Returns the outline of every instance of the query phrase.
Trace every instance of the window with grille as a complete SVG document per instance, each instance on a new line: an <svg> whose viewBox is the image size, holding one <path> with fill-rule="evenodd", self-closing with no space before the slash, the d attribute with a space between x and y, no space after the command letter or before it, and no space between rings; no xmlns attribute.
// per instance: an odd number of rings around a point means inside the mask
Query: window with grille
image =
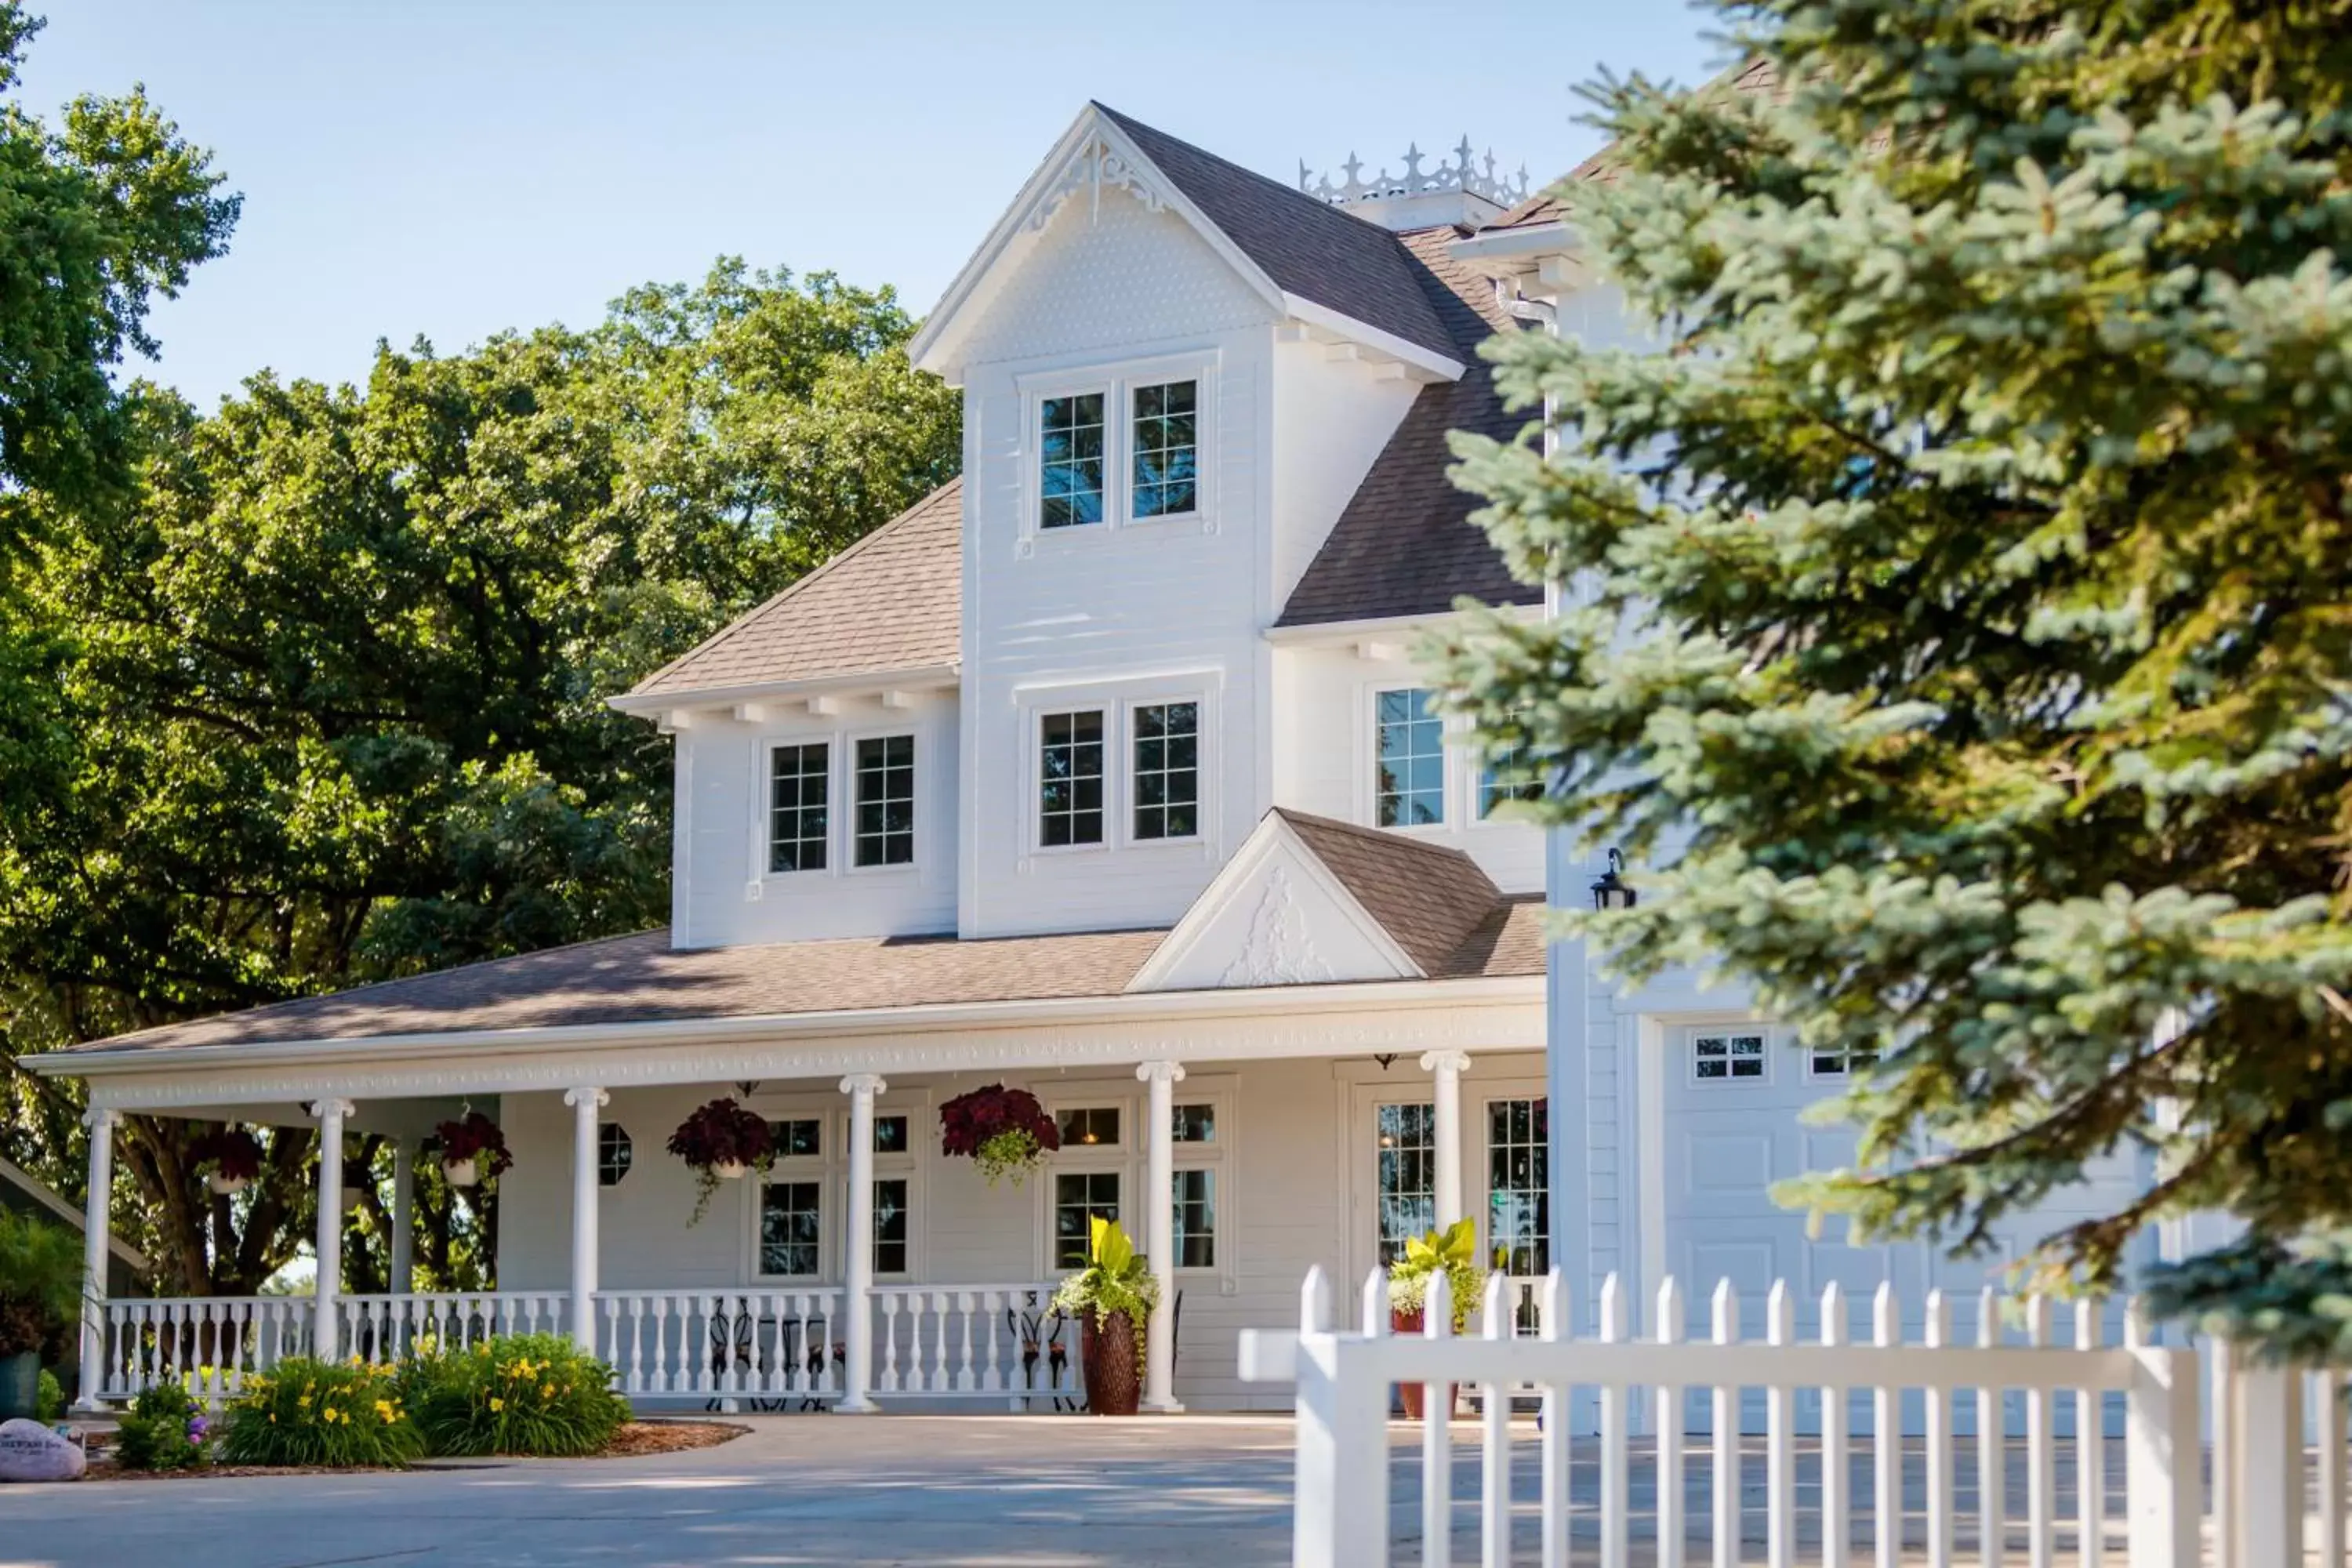
<svg viewBox="0 0 2352 1568"><path fill-rule="evenodd" d="M1081 1268L1087 1262L1091 1235L1091 1219L1119 1220L1120 1175L1117 1171L1062 1172L1055 1173L1054 1213L1054 1253L1055 1268Z"/></svg>
<svg viewBox="0 0 2352 1568"><path fill-rule="evenodd" d="M1215 1267L1215 1173L1211 1169L1185 1169L1172 1173L1173 1251L1177 1268L1209 1268Z"/></svg>
<svg viewBox="0 0 2352 1568"><path fill-rule="evenodd" d="M1199 704L1190 701L1140 706L1133 710L1134 837L1139 840L1186 838L1198 835Z"/></svg>
<svg viewBox="0 0 2352 1568"><path fill-rule="evenodd" d="M769 1276L814 1277L820 1270L820 1244L822 1233L821 1182L812 1180L771 1182L763 1187L760 1237L760 1273Z"/></svg>
<svg viewBox="0 0 2352 1568"><path fill-rule="evenodd" d="M1701 1032L1691 1037L1691 1065L1693 1080L1703 1083L1763 1079L1767 1075L1766 1041L1762 1032Z"/></svg>
<svg viewBox="0 0 2352 1568"><path fill-rule="evenodd" d="M913 861L914 772L915 739L911 734L859 739L856 749L856 824L855 861L859 868L909 864Z"/></svg>
<svg viewBox="0 0 2352 1568"><path fill-rule="evenodd" d="M1118 1147L1121 1139L1120 1110L1115 1106L1075 1108L1058 1110L1055 1115L1062 1143L1065 1149L1092 1146Z"/></svg>
<svg viewBox="0 0 2352 1568"><path fill-rule="evenodd" d="M1845 1078L1874 1067L1879 1059L1879 1052L1866 1047L1832 1047L1807 1050L1810 1075L1814 1078Z"/></svg>
<svg viewBox="0 0 2352 1568"><path fill-rule="evenodd" d="M1188 380L1137 387L1134 391L1131 515L1138 520L1194 512L1197 503L1197 383Z"/></svg>
<svg viewBox="0 0 2352 1568"><path fill-rule="evenodd" d="M874 1231L873 1268L879 1275L908 1273L909 1202L910 1183L904 1177L877 1179L873 1184Z"/></svg>
<svg viewBox="0 0 2352 1568"><path fill-rule="evenodd" d="M1433 1106L1421 1103L1383 1104L1376 1107L1376 1157L1379 1261L1384 1268L1402 1256L1407 1241L1420 1237L1434 1227L1435 1121Z"/></svg>
<svg viewBox="0 0 2352 1568"><path fill-rule="evenodd" d="M1174 1142L1213 1143L1216 1140L1216 1123L1215 1106L1211 1103L1176 1104L1172 1109L1172 1136Z"/></svg>
<svg viewBox="0 0 2352 1568"><path fill-rule="evenodd" d="M1541 800L1546 789L1537 773L1536 755L1531 746L1514 746L1483 768L1481 777L1481 819L1492 817L1501 806L1517 802L1530 803Z"/></svg>
<svg viewBox="0 0 2352 1568"><path fill-rule="evenodd" d="M796 1118L770 1122L771 1148L776 1158L819 1157L823 1152L822 1118Z"/></svg>
<svg viewBox="0 0 2352 1568"><path fill-rule="evenodd" d="M1488 1105L1488 1239L1491 1267L1509 1276L1541 1276L1549 1270L1548 1153L1548 1100L1539 1097L1490 1101Z"/></svg>
<svg viewBox="0 0 2352 1568"><path fill-rule="evenodd" d="M1097 709L1042 715L1040 732L1041 790L1039 842L1045 847L1097 844L1103 841L1104 806L1104 713Z"/></svg>
<svg viewBox="0 0 2352 1568"><path fill-rule="evenodd" d="M1041 410L1040 481L1040 527L1047 530L1102 522L1104 515L1104 396L1100 392L1043 399Z"/></svg>
<svg viewBox="0 0 2352 1568"><path fill-rule="evenodd" d="M824 742L776 746L772 752L772 782L770 871L779 873L822 870L826 867L829 747Z"/></svg>
<svg viewBox="0 0 2352 1568"><path fill-rule="evenodd" d="M625 1128L617 1122L605 1122L599 1125L598 1149L599 1152L598 1177L600 1185L607 1187L617 1185L632 1167L634 1155L633 1142Z"/></svg>
<svg viewBox="0 0 2352 1568"><path fill-rule="evenodd" d="M876 1116L874 1122L874 1151L880 1154L909 1153L912 1150L910 1119L905 1114L885 1114Z"/></svg>
<svg viewBox="0 0 2352 1568"><path fill-rule="evenodd" d="M1424 688L1381 691L1376 698L1376 821L1381 827L1439 825L1444 820L1443 724L1433 705L1433 693Z"/></svg>

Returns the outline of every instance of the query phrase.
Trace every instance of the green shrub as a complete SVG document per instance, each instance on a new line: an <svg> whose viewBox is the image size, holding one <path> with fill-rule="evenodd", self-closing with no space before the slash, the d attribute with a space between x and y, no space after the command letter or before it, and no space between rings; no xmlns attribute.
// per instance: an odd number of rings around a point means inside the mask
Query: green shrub
<svg viewBox="0 0 2352 1568"><path fill-rule="evenodd" d="M62 1386L54 1373L44 1367L38 1373L36 1410L37 1418L45 1425L53 1425L62 1420L66 1415L67 1404Z"/></svg>
<svg viewBox="0 0 2352 1568"><path fill-rule="evenodd" d="M424 1440L401 1398L392 1368L296 1358L282 1362L269 1373L251 1378L225 1409L217 1452L221 1461L239 1465L403 1468L424 1452Z"/></svg>
<svg viewBox="0 0 2352 1568"><path fill-rule="evenodd" d="M402 1375L402 1385L411 1391L416 1420L433 1453L456 1456L498 1454L569 1458L600 1451L631 1414L627 1402L611 1391L612 1370L562 1336L541 1334L496 1339L466 1351L415 1357Z"/></svg>
<svg viewBox="0 0 2352 1568"><path fill-rule="evenodd" d="M138 1394L120 1421L116 1443L116 1457L124 1469L163 1471L189 1468L205 1463L209 1423L197 1401L177 1382L151 1386Z"/></svg>

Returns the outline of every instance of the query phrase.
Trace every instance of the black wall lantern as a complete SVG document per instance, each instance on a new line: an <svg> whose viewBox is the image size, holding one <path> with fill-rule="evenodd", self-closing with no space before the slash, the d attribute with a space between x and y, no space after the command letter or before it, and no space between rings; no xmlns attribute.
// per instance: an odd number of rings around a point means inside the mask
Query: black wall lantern
<svg viewBox="0 0 2352 1568"><path fill-rule="evenodd" d="M1638 901L1636 891L1622 880L1623 858L1620 849L1612 847L1608 852L1609 868L1605 874L1592 882L1591 888L1595 908L1601 910L1628 910L1634 907Z"/></svg>

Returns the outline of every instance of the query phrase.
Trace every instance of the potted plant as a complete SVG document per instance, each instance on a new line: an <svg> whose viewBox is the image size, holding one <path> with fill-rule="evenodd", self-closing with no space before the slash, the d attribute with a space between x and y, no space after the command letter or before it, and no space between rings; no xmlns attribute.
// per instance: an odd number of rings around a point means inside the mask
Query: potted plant
<svg viewBox="0 0 2352 1568"><path fill-rule="evenodd" d="M993 1083L953 1098L940 1105L942 1153L976 1159L990 1186L1008 1175L1017 1187L1028 1173L1041 1163L1045 1154L1061 1147L1057 1126L1032 1093Z"/></svg>
<svg viewBox="0 0 2352 1568"><path fill-rule="evenodd" d="M690 1224L698 1224L719 1181L739 1179L753 1168L765 1172L773 1163L773 1150L769 1125L763 1118L726 1096L700 1106L679 1125L667 1142L668 1152L689 1166L697 1174L698 1201Z"/></svg>
<svg viewBox="0 0 2352 1568"><path fill-rule="evenodd" d="M1465 1331L1470 1310L1483 1289L1485 1274L1476 1262L1475 1223L1466 1216L1443 1230L1433 1229L1422 1237L1408 1239L1404 1254L1391 1263L1390 1290L1391 1329L1398 1333L1419 1333L1424 1331L1426 1303L1431 1280L1442 1272L1447 1279L1451 1331L1458 1337ZM1417 1383L1400 1384L1405 1416L1417 1419L1423 1414L1425 1384ZM1450 1411L1454 1387L1449 1384L1446 1401Z"/></svg>
<svg viewBox="0 0 2352 1568"><path fill-rule="evenodd" d="M437 1125L431 1140L438 1152L445 1179L453 1186L473 1186L478 1182L497 1178L513 1164L501 1128L479 1110L468 1110L461 1120L444 1121Z"/></svg>
<svg viewBox="0 0 2352 1568"><path fill-rule="evenodd" d="M72 1231L32 1216L0 1211L0 1420L38 1416L40 1376L45 1356L58 1352L80 1310L83 1268L81 1238Z"/></svg>
<svg viewBox="0 0 2352 1568"><path fill-rule="evenodd" d="M215 1194L233 1195L258 1176L263 1153L260 1144L251 1132L234 1127L225 1127L202 1134L191 1142L190 1152L195 1167L205 1174L209 1189Z"/></svg>
<svg viewBox="0 0 2352 1568"><path fill-rule="evenodd" d="M1065 1279L1054 1296L1054 1307L1080 1322L1082 1363L1089 1413L1106 1415L1133 1415L1139 1406L1143 1347L1149 1316L1158 1304L1159 1282L1118 1222L1097 1216L1091 1219L1087 1264Z"/></svg>

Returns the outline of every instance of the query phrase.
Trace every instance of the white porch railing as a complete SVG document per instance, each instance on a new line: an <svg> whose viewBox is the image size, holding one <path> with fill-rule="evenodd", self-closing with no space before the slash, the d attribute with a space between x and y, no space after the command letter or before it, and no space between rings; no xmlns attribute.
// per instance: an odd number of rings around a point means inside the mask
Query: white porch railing
<svg viewBox="0 0 2352 1568"><path fill-rule="evenodd" d="M808 1408L842 1394L841 1314L845 1292L839 1287L724 1290L602 1290L596 1295L598 1353L614 1368L616 1388L630 1397L741 1400L773 1407L797 1402Z"/></svg>
<svg viewBox="0 0 2352 1568"><path fill-rule="evenodd" d="M1077 1410L1084 1400L1078 1325L1054 1313L1055 1282L978 1286L932 1285L879 1286L871 1290L877 1320L873 1395L933 1398L1010 1398L1015 1409L1045 1398L1055 1408Z"/></svg>
<svg viewBox="0 0 2352 1568"><path fill-rule="evenodd" d="M210 1405L240 1389L247 1376L266 1370L285 1357L307 1353L311 1344L313 1302L309 1296L109 1300L101 1318L100 1396L110 1401L127 1400L158 1383L181 1382Z"/></svg>
<svg viewBox="0 0 2352 1568"><path fill-rule="evenodd" d="M491 1338L530 1333L566 1332L570 1312L568 1295L560 1291L494 1291L396 1295L372 1294L336 1297L339 1353L347 1358L356 1356L373 1364L388 1364L428 1346L443 1350L467 1350Z"/></svg>
<svg viewBox="0 0 2352 1568"><path fill-rule="evenodd" d="M2155 1344L2134 1319L2119 1348L2101 1345L2096 1312L2081 1316L2082 1343L2050 1344L2043 1304L2017 1303L2030 1343L1953 1344L1948 1304L1930 1295L1917 1342L1906 1343L1892 1290L1874 1298L1872 1344L1847 1343L1846 1306L1833 1286L1822 1300L1819 1342L1796 1342L1793 1298L1776 1285L1768 1304L1766 1343L1740 1342L1738 1302L1727 1284L1714 1295L1711 1343L1682 1341L1683 1301L1671 1281L1660 1295L1657 1338L1636 1340L1626 1331L1627 1302L1612 1277L1600 1296L1597 1335L1572 1339L1558 1275L1545 1282L1538 1338L1514 1338L1508 1282L1490 1280L1480 1339L1450 1339L1441 1281L1418 1337L1391 1334L1384 1277L1366 1281L1359 1328L1335 1330L1329 1286L1318 1269L1306 1280L1297 1332L1244 1333L1241 1373L1246 1380L1297 1383L1296 1568L1378 1568L1391 1560L1389 1399L1401 1381L1429 1385L1420 1466L1421 1562L1450 1564L1458 1521L1446 1387L1456 1383L1485 1394L1478 1479L1467 1522L1479 1561L1492 1568L1511 1563L1526 1491L1545 1563L1596 1560L1603 1565L1739 1562L1756 1512L1770 1564L1951 1563L1961 1552L1990 1563L2015 1549L2039 1568L2065 1545L2085 1564L2105 1556L2138 1568L2187 1568L2199 1561L2203 1511L2197 1353ZM2252 1407L2239 1374L2215 1473L2269 1487L2267 1503L2214 1521L2226 1568L2285 1568L2305 1521L2300 1415L2289 1456L2278 1411ZM2331 1394L2322 1424L2320 1535L2326 1568L2342 1563L2343 1416ZM1507 1391L1528 1385L1542 1391L1543 1428L1531 1445L1513 1430ZM2110 1396L2123 1404L2126 1468L2112 1508L2104 1414ZM1597 1406L1597 1439L1571 1438L1570 1399L1589 1392ZM1761 1446L1743 1442L1743 1390L1763 1390ZM2022 1446L2011 1440L2003 1391L2022 1393ZM1634 1414L1646 1405L1663 1439L1633 1440ZM2073 1405L2076 1441L2059 1439L2060 1400ZM1816 1392L1805 1409L1817 1434L1800 1432L1798 1395ZM1571 1488L1572 1454L1588 1455L1582 1487ZM1514 1459L1532 1454L1535 1476L1517 1478ZM2243 1500L2244 1487L2223 1486L2217 1497Z"/></svg>

